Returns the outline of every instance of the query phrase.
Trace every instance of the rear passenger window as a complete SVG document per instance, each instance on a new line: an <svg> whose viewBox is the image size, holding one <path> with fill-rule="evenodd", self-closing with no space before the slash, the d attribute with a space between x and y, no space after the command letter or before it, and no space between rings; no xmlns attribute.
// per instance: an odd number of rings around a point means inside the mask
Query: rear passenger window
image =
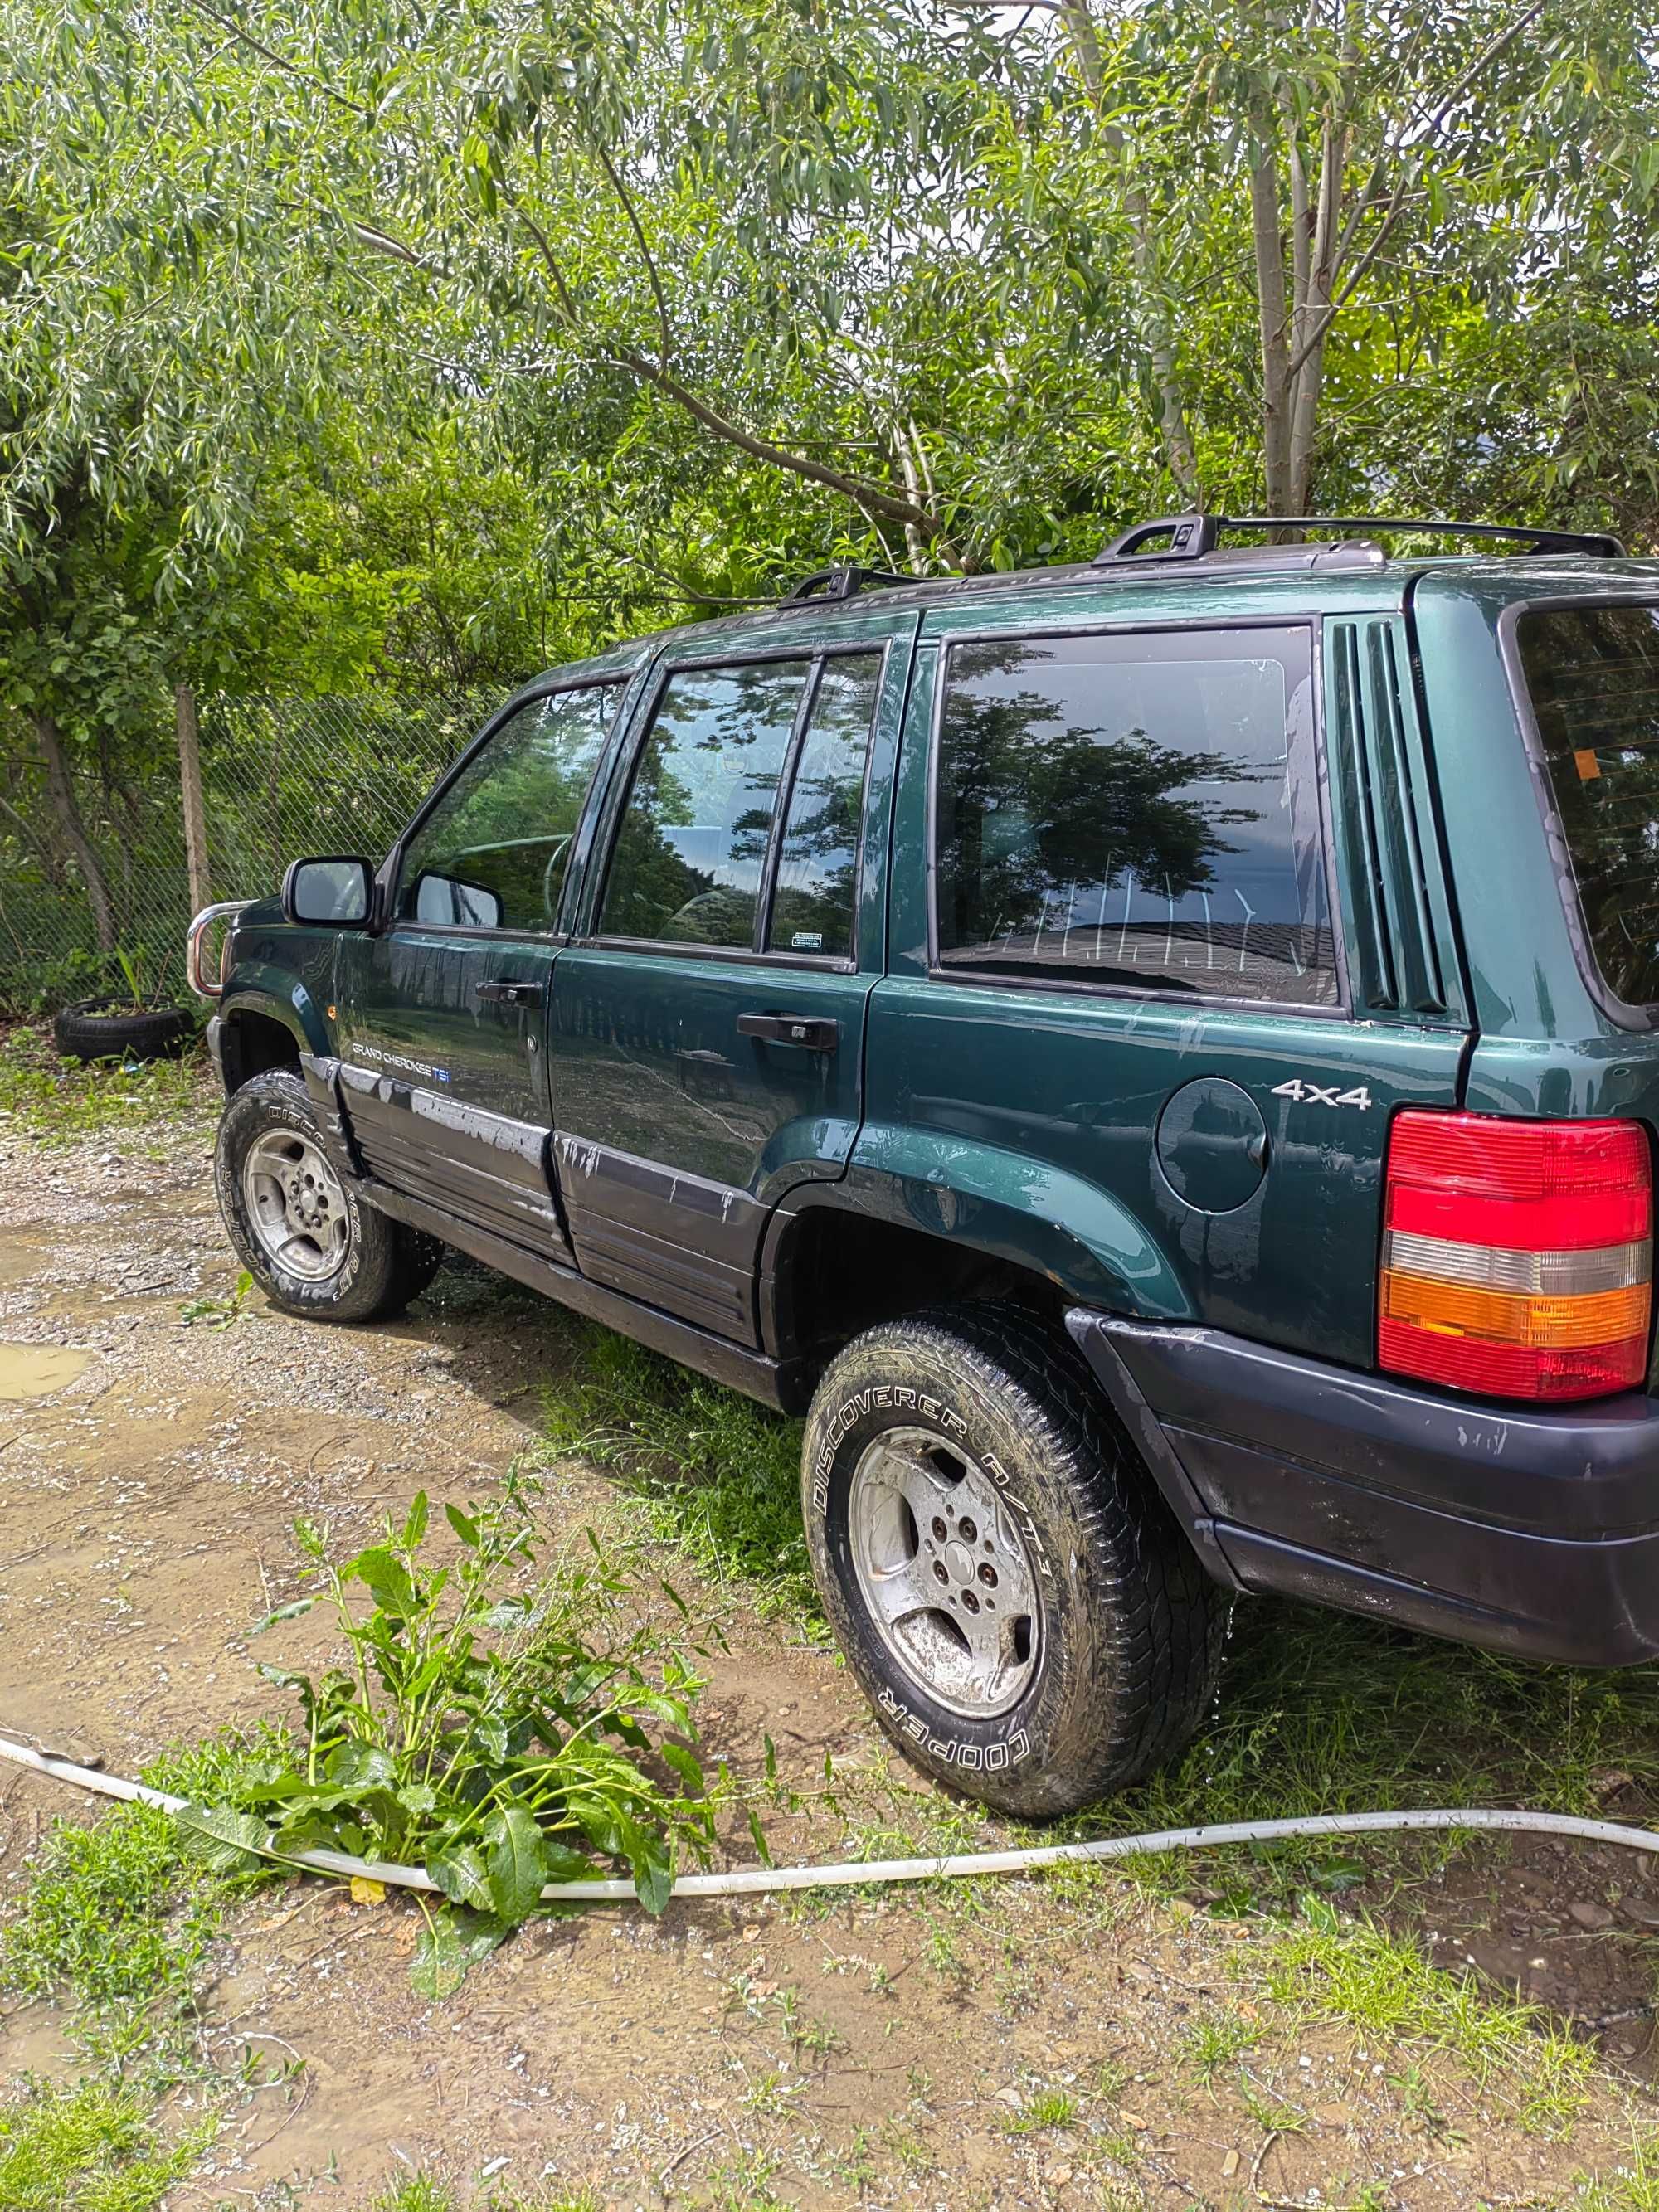
<svg viewBox="0 0 1659 2212"><path fill-rule="evenodd" d="M1334 1006L1340 998L1327 897L1311 723L1311 663L1307 634L1290 629L1054 637L956 646L948 653L939 738L934 822L938 962L945 969L1294 1005Z"/></svg>
<svg viewBox="0 0 1659 2212"><path fill-rule="evenodd" d="M879 653L827 659L822 668L791 787L767 941L769 951L846 957L852 952L858 855L865 771L882 666Z"/></svg>
<svg viewBox="0 0 1659 2212"><path fill-rule="evenodd" d="M684 670L669 677L636 768L606 883L599 927L604 935L750 949L752 945L762 874L780 779L811 668L805 659L720 670Z"/></svg>

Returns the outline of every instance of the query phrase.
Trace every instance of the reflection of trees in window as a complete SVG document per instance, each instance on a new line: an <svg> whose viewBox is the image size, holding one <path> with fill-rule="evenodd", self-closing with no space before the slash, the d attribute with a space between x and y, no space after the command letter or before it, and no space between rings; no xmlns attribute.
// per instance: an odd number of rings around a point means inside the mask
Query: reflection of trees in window
<svg viewBox="0 0 1659 2212"><path fill-rule="evenodd" d="M667 684L636 769L609 872L600 925L605 934L746 947L751 942L760 867L781 771L808 668L803 660L728 670L679 672Z"/></svg>
<svg viewBox="0 0 1659 2212"><path fill-rule="evenodd" d="M1299 854L1291 813L1285 667L1279 659L1171 658L1167 648L1136 660L1105 642L1076 640L1056 645L966 647L951 655L938 785L939 939L942 960L1046 970L1086 968L1097 980L1323 1003L1334 997L1334 957L1324 921L1317 842Z"/></svg>
<svg viewBox="0 0 1659 2212"><path fill-rule="evenodd" d="M826 661L793 784L780 857L769 946L840 957L850 953L864 775L881 667L878 653Z"/></svg>
<svg viewBox="0 0 1659 2212"><path fill-rule="evenodd" d="M463 771L409 844L400 876L400 912L414 914L415 885L423 873L485 887L501 898L502 927L545 930L554 926L570 846L601 745L612 693L591 688L526 704Z"/></svg>

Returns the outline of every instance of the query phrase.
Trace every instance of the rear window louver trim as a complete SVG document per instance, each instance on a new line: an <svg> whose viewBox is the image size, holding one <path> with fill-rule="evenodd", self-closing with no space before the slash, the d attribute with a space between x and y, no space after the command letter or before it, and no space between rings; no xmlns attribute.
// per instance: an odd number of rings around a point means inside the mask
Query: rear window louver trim
<svg viewBox="0 0 1659 2212"><path fill-rule="evenodd" d="M1356 1004L1373 1009L1443 1016L1451 1011L1437 937L1435 885L1431 878L1431 826L1423 819L1426 800L1413 765L1415 722L1403 676L1400 644L1393 621L1381 618L1332 624L1333 702L1341 759L1340 812L1348 849L1358 983Z"/></svg>

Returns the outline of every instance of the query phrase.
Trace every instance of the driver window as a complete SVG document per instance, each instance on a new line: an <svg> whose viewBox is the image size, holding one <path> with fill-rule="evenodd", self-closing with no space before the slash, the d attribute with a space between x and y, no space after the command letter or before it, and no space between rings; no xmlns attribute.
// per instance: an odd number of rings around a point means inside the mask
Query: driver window
<svg viewBox="0 0 1659 2212"><path fill-rule="evenodd" d="M599 930L604 936L748 949L753 945L758 892L781 775L811 663L803 659L675 672L666 684L635 773L606 884Z"/></svg>
<svg viewBox="0 0 1659 2212"><path fill-rule="evenodd" d="M593 686L529 702L503 726L451 786L408 843L402 863L397 909L400 918L451 927L544 932L555 930L570 847L619 686Z"/></svg>

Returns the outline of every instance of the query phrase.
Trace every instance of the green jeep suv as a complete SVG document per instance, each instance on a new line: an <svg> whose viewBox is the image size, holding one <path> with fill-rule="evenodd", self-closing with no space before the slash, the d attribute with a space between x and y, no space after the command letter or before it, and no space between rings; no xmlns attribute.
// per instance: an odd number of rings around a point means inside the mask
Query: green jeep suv
<svg viewBox="0 0 1659 2212"><path fill-rule="evenodd" d="M1182 1745L1206 1711L1235 1594L1280 1591L1517 1654L1602 1665L1659 1653L1659 1416L1650 1392L1652 1153L1659 1088L1659 569L1605 538L1461 524L1476 553L1403 558L1403 524L1241 525L1194 515L1139 526L1088 566L927 582L833 570L772 608L657 636L547 675L502 706L377 867L356 857L297 860L281 895L234 912L210 1033L228 1092L216 1162L224 1221L241 1260L279 1307L321 1320L373 1321L418 1295L450 1245L774 1407L806 1412L801 1503L823 1602L884 1727L929 1773L1012 1814L1060 1814L1143 1775Z"/></svg>

